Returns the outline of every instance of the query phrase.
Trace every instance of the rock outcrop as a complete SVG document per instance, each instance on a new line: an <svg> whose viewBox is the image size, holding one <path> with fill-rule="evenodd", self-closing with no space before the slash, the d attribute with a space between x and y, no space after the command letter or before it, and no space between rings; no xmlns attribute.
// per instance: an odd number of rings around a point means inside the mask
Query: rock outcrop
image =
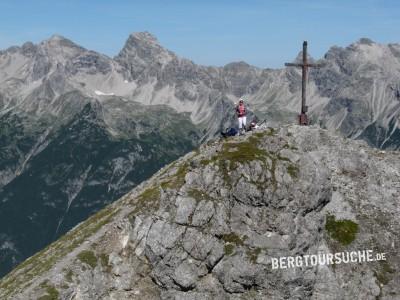
<svg viewBox="0 0 400 300"><path fill-rule="evenodd" d="M209 142L159 171L156 175L66 234L60 239L23 263L0 281L0 299L127 299L398 299L400 292L399 222L400 172L400 153L371 149L363 142L343 138L316 127L285 126L279 129L268 129L225 140ZM278 258L366 250L385 254L386 260L332 264L292 266L286 262L279 268L273 268L273 261Z"/></svg>
<svg viewBox="0 0 400 300"><path fill-rule="evenodd" d="M240 62L230 63L223 67L200 66L162 47L154 36L146 32L131 34L121 52L114 58L86 49L63 37L57 35L37 44L28 42L19 47L12 47L0 52L0 277L5 274L22 261L44 247L87 217L123 195L163 166L236 123L233 104L239 97L244 96L249 109L268 121L269 125L295 122L299 107L301 74L296 68L262 69ZM362 39L344 48L332 47L324 57L325 68L310 71L308 97L311 121L331 130L337 130L348 137L366 140L371 145L382 148L399 149L400 79L400 46L396 44L382 45L367 39Z"/></svg>

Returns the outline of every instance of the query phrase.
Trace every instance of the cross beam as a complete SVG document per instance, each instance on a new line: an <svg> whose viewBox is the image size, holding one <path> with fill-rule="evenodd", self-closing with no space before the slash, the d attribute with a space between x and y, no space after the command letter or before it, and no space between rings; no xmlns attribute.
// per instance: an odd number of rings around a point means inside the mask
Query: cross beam
<svg viewBox="0 0 400 300"><path fill-rule="evenodd" d="M307 125L309 124L307 115L308 107L307 105L306 107L306 90L307 76L307 72L309 67L314 67L318 68L323 66L323 64L316 64L308 63L307 54L307 41L303 41L303 58L302 63L297 64L295 63L285 63L285 66L301 67L302 69L302 94L301 111L298 117L299 117L299 124L302 125Z"/></svg>

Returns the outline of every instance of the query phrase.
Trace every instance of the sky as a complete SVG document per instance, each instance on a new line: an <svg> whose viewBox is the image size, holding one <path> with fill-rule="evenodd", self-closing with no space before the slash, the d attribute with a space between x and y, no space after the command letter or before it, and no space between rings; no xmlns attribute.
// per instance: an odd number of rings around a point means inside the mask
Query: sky
<svg viewBox="0 0 400 300"><path fill-rule="evenodd" d="M288 61L293 61L301 49L303 40L308 40L309 52L314 58L322 58L332 45L345 47L363 37L369 38L378 43L400 43L400 0L308 0L213 0L153 0L131 1L115 0L111 1L99 0L24 0L0 0L0 49L5 49L13 45L21 45L28 40L37 43L55 34L61 35L88 49L102 53L112 57L118 54L131 32L147 31L156 36L162 46L174 52L179 56L187 58L198 64L221 66L234 61L243 61L262 68L280 68Z"/></svg>

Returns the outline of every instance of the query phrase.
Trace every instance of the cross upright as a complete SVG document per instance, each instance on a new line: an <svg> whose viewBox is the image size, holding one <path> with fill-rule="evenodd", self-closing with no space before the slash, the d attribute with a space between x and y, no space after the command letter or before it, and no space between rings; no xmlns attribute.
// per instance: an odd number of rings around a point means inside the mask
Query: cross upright
<svg viewBox="0 0 400 300"><path fill-rule="evenodd" d="M301 67L302 69L302 94L301 111L298 117L299 117L299 124L302 125L308 125L308 118L307 116L308 106L306 106L306 90L307 76L307 72L309 67L321 67L324 65L322 64L316 64L308 63L307 54L307 41L303 41L303 51L302 53L303 59L302 63L297 64L295 63L285 63L285 66L290 66Z"/></svg>

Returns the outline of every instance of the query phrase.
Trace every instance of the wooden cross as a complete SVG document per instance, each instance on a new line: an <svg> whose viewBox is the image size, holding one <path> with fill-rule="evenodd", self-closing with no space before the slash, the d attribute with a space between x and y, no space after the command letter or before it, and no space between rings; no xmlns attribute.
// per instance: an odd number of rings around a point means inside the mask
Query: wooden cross
<svg viewBox="0 0 400 300"><path fill-rule="evenodd" d="M321 64L316 64L308 63L307 56L307 41L303 41L303 62L299 64L293 63L285 63L285 66L290 66L301 67L302 69L302 95L301 112L298 117L299 117L299 124L302 125L308 125L308 118L307 116L308 106L306 106L306 90L307 76L307 72L309 67L321 67L325 65Z"/></svg>

